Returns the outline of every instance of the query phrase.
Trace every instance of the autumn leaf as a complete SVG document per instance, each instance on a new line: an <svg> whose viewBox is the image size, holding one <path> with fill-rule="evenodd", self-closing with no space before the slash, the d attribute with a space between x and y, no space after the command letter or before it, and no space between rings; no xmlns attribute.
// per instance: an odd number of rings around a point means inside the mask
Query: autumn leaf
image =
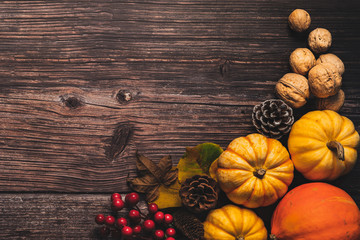
<svg viewBox="0 0 360 240"><path fill-rule="evenodd" d="M219 145L212 143L205 143L197 145L196 147L187 147L186 152L179 162L177 166L179 171L178 176L180 183L193 176L198 175L202 175L204 174L209 175L209 169L212 163L219 157L223 150Z"/></svg>
<svg viewBox="0 0 360 240"><path fill-rule="evenodd" d="M181 187L180 183L176 180L172 185L168 186L161 185L159 188L159 197L153 202L157 204L160 209L172 207L180 207L182 206L181 199L179 195L179 191Z"/></svg>
<svg viewBox="0 0 360 240"><path fill-rule="evenodd" d="M155 202L160 209L171 207L181 207L181 201L179 191L181 186L181 182L188 178L198 174L209 174L209 169L212 164L219 156L223 151L221 147L213 143L204 143L194 147L190 147L186 148L186 152L179 162L177 167L173 167L170 156L163 157L157 165L155 163L143 155L137 154L137 160L136 164L138 172L138 177L133 179L128 179L128 183L133 190L145 194L147 202Z"/></svg>
<svg viewBox="0 0 360 240"><path fill-rule="evenodd" d="M146 201L151 202L155 201L159 196L159 189L162 189L162 186L169 186L176 182L178 176L176 168L172 168L172 161L170 156L166 156L161 159L157 165L152 161L143 155L137 154L137 160L136 164L139 176L136 178L127 180L128 183L133 190L140 193L144 193L146 196Z"/></svg>

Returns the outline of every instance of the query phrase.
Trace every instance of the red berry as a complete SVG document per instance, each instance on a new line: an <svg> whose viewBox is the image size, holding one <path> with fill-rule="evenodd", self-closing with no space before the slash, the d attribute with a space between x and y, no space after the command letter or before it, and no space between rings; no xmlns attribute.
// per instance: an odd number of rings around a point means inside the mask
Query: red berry
<svg viewBox="0 0 360 240"><path fill-rule="evenodd" d="M172 237L176 235L176 232L174 228L167 228L166 231L166 235L170 237Z"/></svg>
<svg viewBox="0 0 360 240"><path fill-rule="evenodd" d="M105 223L105 216L102 214L98 214L95 218L95 222L100 225Z"/></svg>
<svg viewBox="0 0 360 240"><path fill-rule="evenodd" d="M136 205L139 201L140 200L139 195L135 192L131 193L130 193L126 195L125 200L125 201L128 206L132 206L131 207Z"/></svg>
<svg viewBox="0 0 360 240"><path fill-rule="evenodd" d="M109 226L110 226L114 225L115 221L115 218L114 217L109 215L109 217L108 215L105 219L105 224Z"/></svg>
<svg viewBox="0 0 360 240"><path fill-rule="evenodd" d="M163 222L164 218L164 213L160 211L159 211L157 212L156 212L154 216L154 220L155 222L160 224L161 223Z"/></svg>
<svg viewBox="0 0 360 240"><path fill-rule="evenodd" d="M113 193L111 197L111 200L113 200L117 198L121 199L121 195L118 193Z"/></svg>
<svg viewBox="0 0 360 240"><path fill-rule="evenodd" d="M123 209L124 205L124 202L119 198L115 198L114 200L113 198L112 205L112 209L115 211L121 211L119 210Z"/></svg>
<svg viewBox="0 0 360 240"><path fill-rule="evenodd" d="M158 210L158 205L154 203L150 203L148 206L148 211L153 214L155 214Z"/></svg>
<svg viewBox="0 0 360 240"><path fill-rule="evenodd" d="M126 238L127 238L131 237L133 233L133 229L132 228L128 226L124 226L121 231L123 237L124 236Z"/></svg>
<svg viewBox="0 0 360 240"><path fill-rule="evenodd" d="M154 235L154 236L156 240L160 240L164 239L165 235L163 230L155 230Z"/></svg>
<svg viewBox="0 0 360 240"><path fill-rule="evenodd" d="M175 238L171 237L169 237L164 240L175 240Z"/></svg>
<svg viewBox="0 0 360 240"><path fill-rule="evenodd" d="M141 220L140 212L137 210L134 209L130 210L130 211L128 215L129 219L134 223L139 223Z"/></svg>
<svg viewBox="0 0 360 240"><path fill-rule="evenodd" d="M110 234L110 229L108 227L104 226L100 228L99 231L101 235L102 236L106 237L107 236Z"/></svg>
<svg viewBox="0 0 360 240"><path fill-rule="evenodd" d="M171 224L173 221L173 216L170 214L165 214L164 217L164 222L167 224Z"/></svg>
<svg viewBox="0 0 360 240"><path fill-rule="evenodd" d="M133 233L136 234L140 234L142 230L141 226L139 225L137 225L133 227Z"/></svg>
<svg viewBox="0 0 360 240"><path fill-rule="evenodd" d="M128 226L126 225L128 224L126 219L122 217L118 218L116 221L117 225L119 228L123 228L124 226Z"/></svg>
<svg viewBox="0 0 360 240"><path fill-rule="evenodd" d="M143 224L143 227L145 231L149 231L149 232L153 230L154 230L155 226L155 224L153 220L145 220Z"/></svg>

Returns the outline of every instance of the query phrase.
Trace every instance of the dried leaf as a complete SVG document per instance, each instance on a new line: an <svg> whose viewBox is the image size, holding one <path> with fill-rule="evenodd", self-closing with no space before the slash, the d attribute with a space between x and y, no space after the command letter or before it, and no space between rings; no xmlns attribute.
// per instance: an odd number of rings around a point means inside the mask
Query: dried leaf
<svg viewBox="0 0 360 240"><path fill-rule="evenodd" d="M145 174L150 174L157 179L158 182L161 182L164 173L156 164L146 157L137 153L137 160L138 158L137 164L138 170L145 172ZM171 162L171 159L170 160Z"/></svg>
<svg viewBox="0 0 360 240"><path fill-rule="evenodd" d="M159 191L160 185L157 185L157 186L151 189L150 191L146 192L146 201L148 202L152 202L156 200L159 196Z"/></svg>
<svg viewBox="0 0 360 240"><path fill-rule="evenodd" d="M205 143L197 145L196 147L190 147L186 148L186 152L179 162L177 166L179 170L178 177L181 183L185 181L188 178L192 177L196 175L200 175L209 174L209 169L212 163L219 157L223 150L219 145L212 143Z"/></svg>
<svg viewBox="0 0 360 240"><path fill-rule="evenodd" d="M163 183L165 186L169 186L175 181L178 179L178 170L176 168L173 170L168 172L168 174L166 174L163 178Z"/></svg>
<svg viewBox="0 0 360 240"><path fill-rule="evenodd" d="M162 157L158 164L159 168L164 172L167 172L171 170L173 166L172 163L171 157L169 154L168 156L164 156L163 159Z"/></svg>
<svg viewBox="0 0 360 240"><path fill-rule="evenodd" d="M139 172L139 177L132 179L128 179L128 183L133 190L137 192L144 193L148 202L152 202L156 200L159 196L159 188L164 185L165 186L169 186L176 182L177 178L177 168L172 169L172 161L170 156L163 157L158 164L156 164L146 157L137 153L137 161L136 165Z"/></svg>

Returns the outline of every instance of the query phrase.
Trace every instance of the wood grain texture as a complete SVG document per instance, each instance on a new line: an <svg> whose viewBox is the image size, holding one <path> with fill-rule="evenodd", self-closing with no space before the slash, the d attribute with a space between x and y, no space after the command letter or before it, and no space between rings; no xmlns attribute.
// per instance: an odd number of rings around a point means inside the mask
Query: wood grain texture
<svg viewBox="0 0 360 240"><path fill-rule="evenodd" d="M177 161L185 151L185 147L208 141L215 142L225 148L233 138L255 132L251 122L251 114L253 106L264 100L275 97L273 92L276 81L289 70L288 57L293 49L306 46L305 35L292 34L287 25L287 17L293 8L306 8L312 16L312 29L319 26L327 28L332 32L334 40L331 51L342 58L346 66L343 87L347 99L341 113L349 117L360 131L360 84L358 80L360 74L359 19L359 3L352 1L270 1L258 0L249 2L239 1L137 1L5 1L0 3L0 183L1 191L97 192L128 191L125 181L128 174L135 175L135 150L155 160L169 153ZM360 189L359 174L344 177L344 186L351 182L350 188L358 194ZM119 91L132 96L129 101L119 99ZM356 165L355 173L359 173L360 167ZM115 136L117 132L122 132L122 137Z"/></svg>
<svg viewBox="0 0 360 240"><path fill-rule="evenodd" d="M24 239L35 239L33 240L44 239L102 239L99 235L99 227L94 220L96 215L101 213L106 216L111 214L110 203L110 195L98 194L43 194L39 193L35 194L31 193L2 193L0 196L0 215L1 213L0 224L1 228L0 235L0 239L17 240ZM270 219L275 206L273 205L268 207L255 209L256 213L263 219L269 233L270 230ZM124 209L118 213L118 217L126 217L128 209ZM146 214L145 205L142 201L139 205L141 210ZM187 239L179 234L176 239L181 240ZM357 194L356 202L360 203L360 198Z"/></svg>
<svg viewBox="0 0 360 240"><path fill-rule="evenodd" d="M287 17L294 8L303 8L309 11L312 18L311 30L317 27L327 27L333 35L333 45L330 52L337 54L345 63L346 71L343 77L343 89L346 95L345 104L340 113L349 117L360 131L360 59L360 11L360 2L348 0L287 1L283 0L224 1L206 0L182 0L178 1L158 0L91 1L87 0L71 1L0 1L0 230L0 239L99 239L95 233L94 216L99 213L109 213L109 193L116 191L125 192L129 190L126 184L126 177L135 175L135 150L157 161L169 153L177 163L187 147L208 141L220 144L224 149L232 139L256 131L250 122L253 105L274 97L274 87L277 80L289 71L288 58L293 49L306 46L306 34L295 34L287 27ZM331 183L346 190L360 206L360 163L352 172ZM269 229L271 215L275 205L256 210ZM307 181L296 172L291 188ZM297 117L312 109L310 105L295 112Z"/></svg>
<svg viewBox="0 0 360 240"><path fill-rule="evenodd" d="M0 234L0 239L100 239L98 228L100 227L94 221L96 215L101 213L106 216L112 213L109 207L110 199L109 195L70 194L0 194L0 212L2 217L0 220L1 229ZM126 217L126 210L124 209L117 215ZM141 205L143 210L145 205Z"/></svg>

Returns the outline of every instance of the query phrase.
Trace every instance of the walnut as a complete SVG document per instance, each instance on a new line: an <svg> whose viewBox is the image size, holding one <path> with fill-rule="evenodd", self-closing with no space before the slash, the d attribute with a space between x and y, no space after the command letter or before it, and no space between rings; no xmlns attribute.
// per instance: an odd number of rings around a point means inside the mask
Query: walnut
<svg viewBox="0 0 360 240"><path fill-rule="evenodd" d="M316 61L315 57L311 51L309 49L305 48L297 48L291 53L290 58L290 65L293 72L303 75L306 75L311 68L315 65Z"/></svg>
<svg viewBox="0 0 360 240"><path fill-rule="evenodd" d="M316 104L316 108L320 110L326 110L324 109L331 110L336 111L336 112L340 110L343 105L345 100L345 96L344 92L340 89L338 93L334 95L327 98L317 98L315 104Z"/></svg>
<svg viewBox="0 0 360 240"><path fill-rule="evenodd" d="M302 32L308 29L310 25L311 21L311 20L310 16L308 12L302 9L296 9L289 15L288 20L288 22L291 29L297 32Z"/></svg>
<svg viewBox="0 0 360 240"><path fill-rule="evenodd" d="M303 76L299 74L293 73L286 73L277 83L275 89L278 96L289 105L294 108L298 108L306 104L307 100L308 99L310 94L309 89L308 80Z"/></svg>
<svg viewBox="0 0 360 240"><path fill-rule="evenodd" d="M324 54L320 55L316 62L316 64L325 63L330 63L334 65L338 70L341 76L344 73L345 69L344 63L343 63L341 59L334 54L330 53L326 54Z"/></svg>
<svg viewBox="0 0 360 240"><path fill-rule="evenodd" d="M309 71L308 77L310 89L315 96L319 98L326 98L335 95L340 89L342 82L342 78L337 69L333 64L327 63L322 63L315 66Z"/></svg>
<svg viewBox="0 0 360 240"><path fill-rule="evenodd" d="M330 47L332 43L332 38L331 34L327 29L321 28L317 28L310 32L310 33L308 37L308 45L310 46L311 50L315 52L316 53L326 52Z"/></svg>

